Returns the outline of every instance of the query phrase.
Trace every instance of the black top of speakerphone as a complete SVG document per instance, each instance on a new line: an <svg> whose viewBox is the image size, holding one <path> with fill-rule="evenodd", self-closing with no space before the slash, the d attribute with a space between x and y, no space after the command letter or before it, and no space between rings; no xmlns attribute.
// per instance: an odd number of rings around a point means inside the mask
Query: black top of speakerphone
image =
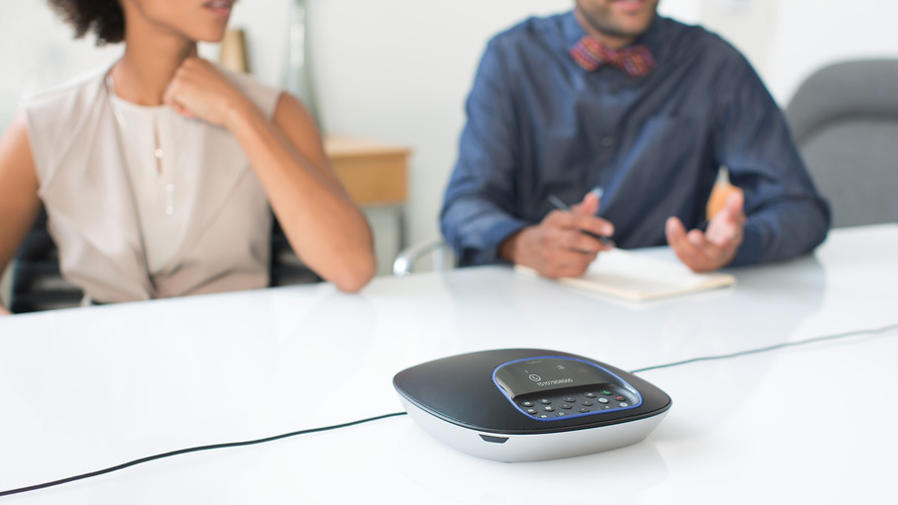
<svg viewBox="0 0 898 505"><path fill-rule="evenodd" d="M506 434L536 434L569 431L624 423L658 415L671 408L671 401L668 395L645 380L606 364L577 355L544 349L504 349L476 352L439 359L406 369L394 377L394 386L405 399L427 412L445 421L477 431Z"/></svg>

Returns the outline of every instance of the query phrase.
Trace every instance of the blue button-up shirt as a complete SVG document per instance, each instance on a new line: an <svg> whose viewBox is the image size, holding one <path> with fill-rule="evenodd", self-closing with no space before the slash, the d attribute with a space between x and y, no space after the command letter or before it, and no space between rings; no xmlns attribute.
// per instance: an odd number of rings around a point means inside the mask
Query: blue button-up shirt
<svg viewBox="0 0 898 505"><path fill-rule="evenodd" d="M649 46L657 65L646 77L632 78L609 64L589 73L577 64L568 52L586 33L571 12L544 18L531 18L490 40L466 105L468 120L461 137L459 157L447 189L441 216L442 233L455 250L462 265L498 262L499 243L523 227L539 223L553 208L546 198L552 194L573 205L597 185L605 188L598 215L615 224L615 241L622 249L666 244L665 220L677 215L689 229L705 221L706 204L720 167L727 166L731 181L744 191L747 220L742 243L732 265L781 260L809 252L824 239L830 222L829 207L816 190L797 151L781 111L747 60L725 41L701 28L658 17L636 43Z"/></svg>

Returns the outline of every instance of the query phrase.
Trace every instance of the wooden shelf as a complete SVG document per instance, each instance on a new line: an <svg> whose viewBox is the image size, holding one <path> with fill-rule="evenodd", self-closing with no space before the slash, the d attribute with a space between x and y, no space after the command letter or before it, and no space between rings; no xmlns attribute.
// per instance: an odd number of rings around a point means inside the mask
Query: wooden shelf
<svg viewBox="0 0 898 505"><path fill-rule="evenodd" d="M368 140L336 135L329 135L324 138L324 147L334 169L353 201L360 206L401 205L405 203L407 196L407 179L409 148Z"/></svg>

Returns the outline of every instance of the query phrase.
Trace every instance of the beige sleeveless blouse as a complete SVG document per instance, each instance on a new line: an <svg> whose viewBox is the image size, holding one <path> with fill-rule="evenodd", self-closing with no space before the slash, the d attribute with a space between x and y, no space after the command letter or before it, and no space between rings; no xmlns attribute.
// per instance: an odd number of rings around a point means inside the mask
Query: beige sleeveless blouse
<svg viewBox="0 0 898 505"><path fill-rule="evenodd" d="M39 194L48 214L48 229L59 249L60 266L64 277L85 291L87 299L107 303L265 287L268 283L271 217L267 198L239 143L227 130L158 109L121 111L127 105L113 95L106 83L107 68L30 99L24 109L39 185ZM143 232L148 223L160 223L163 216L140 216L150 208L137 202L148 195L133 171L142 169L136 161L154 155L155 140L142 138L151 132L164 132L165 169L176 176L177 206L162 205L180 221L171 235ZM259 84L250 77L221 70L267 117L272 118L281 91ZM162 262L149 269L147 239L172 241L151 246L153 251L165 251Z"/></svg>

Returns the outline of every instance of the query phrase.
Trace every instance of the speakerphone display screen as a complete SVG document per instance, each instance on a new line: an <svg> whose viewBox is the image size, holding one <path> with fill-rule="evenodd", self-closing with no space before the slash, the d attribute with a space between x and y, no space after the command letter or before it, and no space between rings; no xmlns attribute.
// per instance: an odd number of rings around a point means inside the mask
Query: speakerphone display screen
<svg viewBox="0 0 898 505"><path fill-rule="evenodd" d="M494 375L496 383L512 398L533 393L586 386L620 382L615 377L595 366L583 361L578 360L546 357L513 362L502 366L496 370Z"/></svg>

